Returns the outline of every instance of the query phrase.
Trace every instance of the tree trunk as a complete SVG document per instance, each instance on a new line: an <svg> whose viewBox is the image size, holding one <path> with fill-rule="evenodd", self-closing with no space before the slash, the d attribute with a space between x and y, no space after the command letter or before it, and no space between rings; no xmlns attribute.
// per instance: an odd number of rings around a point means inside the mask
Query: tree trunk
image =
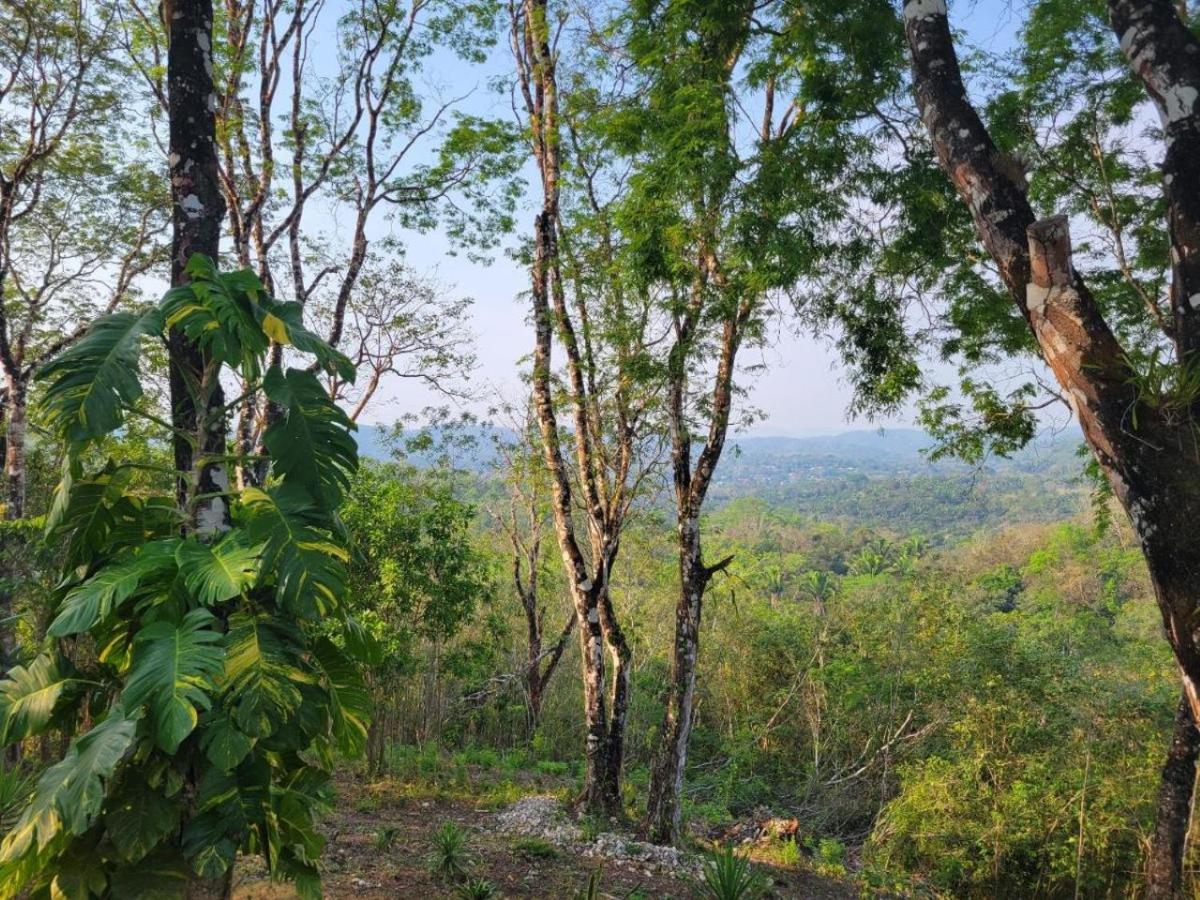
<svg viewBox="0 0 1200 900"><path fill-rule="evenodd" d="M213 80L212 37L212 0L177 0L163 5L169 28L168 73L171 190L173 203L172 286L187 283L186 263L193 254L202 254L218 261L220 232L225 206L220 186L215 131L215 96ZM168 337L170 388L173 426L197 437L195 457L191 443L177 435L174 442L175 467L179 473L193 473L193 485L181 474L178 489L181 503L190 503L189 489L196 495L212 495L228 490L229 483L224 462L217 458L225 453L226 424L220 411L225 402L219 380L196 346L174 329ZM228 524L228 499L214 495L188 510L191 524L202 533L223 530ZM205 385L202 409L189 386L193 383Z"/></svg>
<svg viewBox="0 0 1200 900"><path fill-rule="evenodd" d="M4 519L13 520L23 518L25 510L25 491L26 385L18 379L10 376L7 380L4 413L4 450L6 485ZM16 629L13 620L13 596L6 587L0 585L0 667L6 669L17 661ZM14 559L19 557L21 550L13 548ZM10 576L20 577L20 572L11 572ZM0 553L6 552L8 548L0 547Z"/></svg>
<svg viewBox="0 0 1200 900"><path fill-rule="evenodd" d="M169 0L161 7L168 33L168 65L169 161L173 207L172 286L187 283L186 265L192 254L203 254L218 262L220 230L225 208L219 180L215 124L212 41L213 9L211 0ZM198 348L175 329L168 336L169 374L172 425L180 432L195 435L195 447L178 432L173 441L179 500L187 508L185 529L203 536L229 528L228 474L224 460L226 429L218 367L211 365ZM217 878L192 877L185 895L191 900L224 900L232 895L232 868ZM195 793L195 772L188 772L192 797Z"/></svg>
<svg viewBox="0 0 1200 900"><path fill-rule="evenodd" d="M233 867L230 867L225 874L216 878L206 879L193 878L189 884L185 893L186 900L227 900L232 897Z"/></svg>
<svg viewBox="0 0 1200 900"><path fill-rule="evenodd" d="M5 462L5 519L12 520L23 518L25 513L26 489L27 386L26 381L18 376L11 375L7 378L6 391Z"/></svg>
<svg viewBox="0 0 1200 900"><path fill-rule="evenodd" d="M608 818L619 813L619 783L614 783L614 771L609 759L609 733L605 694L605 642L597 602L595 586L590 584L587 589L577 585L573 593L577 595L576 607L583 610L581 616L580 640L586 733L584 784L580 802L589 814Z"/></svg>
<svg viewBox="0 0 1200 900"><path fill-rule="evenodd" d="M699 521L693 517L682 517L679 526L679 552L680 592L677 603L671 675L665 720L651 778L646 827L649 839L657 844L677 844L681 835L681 801L688 746L693 723L696 674L703 595L710 575L702 564Z"/></svg>
<svg viewBox="0 0 1200 900"><path fill-rule="evenodd" d="M630 692L630 665L632 654L614 613L607 579L598 604L602 630L611 665L610 684L610 715L607 728L606 746L603 761L604 769L600 780L603 812L607 818L623 818L623 805L621 795L626 731Z"/></svg>
<svg viewBox="0 0 1200 900"><path fill-rule="evenodd" d="M1182 873L1190 824L1196 775L1197 757L1200 752L1200 731L1196 727L1186 693L1181 699L1177 710L1173 732L1162 773L1158 798L1156 824L1147 862L1146 900L1174 900L1183 896Z"/></svg>
<svg viewBox="0 0 1200 900"><path fill-rule="evenodd" d="M1061 215L1036 222L1023 185L1014 179L965 92L943 0L906 0L904 18L918 106L938 159L971 213L978 234L1080 422L1086 442L1130 520L1141 545L1169 641L1177 659L1193 721L1200 721L1200 635L1194 627L1200 612L1200 561L1195 553L1200 519L1200 455L1191 415L1173 418L1137 396L1137 374L1073 264L1067 218ZM1164 0L1111 0L1109 12L1123 48L1161 111L1169 142L1181 141L1190 153L1200 134L1195 98L1200 87L1200 44L1176 19L1173 7ZM1189 333L1200 319L1187 291L1194 275L1200 280L1200 260L1173 246L1172 302L1180 360L1187 365L1194 347ZM1172 242L1189 239L1200 203L1200 185L1195 178L1166 177ZM1166 174L1186 173L1194 162L1169 153ZM1166 851L1162 857L1177 865L1181 859Z"/></svg>

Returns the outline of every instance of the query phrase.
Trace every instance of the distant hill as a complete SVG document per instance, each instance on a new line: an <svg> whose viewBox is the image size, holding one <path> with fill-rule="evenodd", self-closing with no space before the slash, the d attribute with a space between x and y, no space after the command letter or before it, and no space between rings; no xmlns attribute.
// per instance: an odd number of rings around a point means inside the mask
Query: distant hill
<svg viewBox="0 0 1200 900"><path fill-rule="evenodd" d="M910 428L891 428L884 430L855 430L837 434L799 437L737 436L730 439L720 467L720 478L727 481L760 475L806 472L811 475L860 473L875 474L902 472L930 474L976 471L957 460L945 460L934 463L925 455L934 443L923 431ZM492 439L512 440L513 432L482 423L464 428L443 429L437 426L426 430L432 447L407 454L408 460L419 466L434 465L448 458L455 467L480 472L493 464L497 455ZM1074 454L1076 443L1066 438L1038 440L1011 459L990 459L983 464L982 471L1044 472L1049 468L1078 468ZM356 432L360 455L379 460L392 460L394 443L389 437L393 430L383 426L365 425ZM409 438L420 432L419 428L404 431Z"/></svg>
<svg viewBox="0 0 1200 900"><path fill-rule="evenodd" d="M1011 459L991 459L976 468L954 460L931 462L925 452L933 442L919 429L898 428L881 431L850 431L839 434L802 437L740 436L730 441L711 490L712 510L744 498L756 498L818 519L898 531L950 536L1001 523L1055 521L1087 510L1087 490L1079 478L1082 465L1075 452L1076 442L1064 437L1036 441ZM430 446L408 454L407 460L420 467L443 465L448 458L454 467L487 477L497 457L493 436L511 439L513 434L478 425L463 429L429 429ZM389 429L366 425L358 433L360 453L367 458L392 459Z"/></svg>

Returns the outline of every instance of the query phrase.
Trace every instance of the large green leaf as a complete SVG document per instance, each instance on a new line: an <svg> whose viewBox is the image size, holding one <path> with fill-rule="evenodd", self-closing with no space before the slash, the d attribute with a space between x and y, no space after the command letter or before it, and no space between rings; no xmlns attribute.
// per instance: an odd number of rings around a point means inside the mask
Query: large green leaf
<svg viewBox="0 0 1200 900"><path fill-rule="evenodd" d="M353 363L344 355L331 346L325 341L306 329L303 322L303 307L297 302L281 302L268 298L259 302L263 314L262 327L271 339L280 344L295 346L298 351L313 355L322 369L331 374L335 374L343 381L353 383L356 372Z"/></svg>
<svg viewBox="0 0 1200 900"><path fill-rule="evenodd" d="M208 759L216 769L222 772L228 772L240 764L253 748L253 740L238 729L229 715L223 713L210 719L202 728L202 746Z"/></svg>
<svg viewBox="0 0 1200 900"><path fill-rule="evenodd" d="M243 532L233 531L211 545L191 538L180 543L176 555L180 573L191 596L202 604L209 606L231 599L253 584L258 567L260 546L250 543Z"/></svg>
<svg viewBox="0 0 1200 900"><path fill-rule="evenodd" d="M128 709L148 704L155 727L156 744L167 753L174 753L183 739L191 733L198 721L198 709L208 709L211 703L209 695L214 689L213 678L221 669L223 661L222 635L211 627L216 620L206 609L194 609L177 625L163 620L140 630L136 638L130 675L122 696Z"/></svg>
<svg viewBox="0 0 1200 900"><path fill-rule="evenodd" d="M117 470L111 464L103 470L85 478L75 476L69 469L65 470L63 486L55 500L55 508L48 520L48 536L53 539L66 539L65 562L67 567L93 565L100 554L111 553L109 538L117 524L129 470Z"/></svg>
<svg viewBox="0 0 1200 900"><path fill-rule="evenodd" d="M47 425L69 443L75 444L102 436L117 429L123 422L124 408L136 402L142 395L138 364L141 337L158 333L162 327L162 317L156 309L144 313L126 312L113 313L96 321L80 340L41 370L38 378L50 381L41 401Z"/></svg>
<svg viewBox="0 0 1200 900"><path fill-rule="evenodd" d="M342 753L352 756L360 755L365 747L368 727L370 722L371 700L357 667L327 638L320 638L313 646L314 655L324 676L325 687L329 694L331 718L334 736Z"/></svg>
<svg viewBox="0 0 1200 900"><path fill-rule="evenodd" d="M241 496L249 540L263 544L261 559L263 572L272 572L280 604L299 617L313 618L327 614L337 607L345 590L347 552L324 526L325 516L321 509L303 489L292 485L282 485L265 491L255 488L244 489Z"/></svg>
<svg viewBox="0 0 1200 900"><path fill-rule="evenodd" d="M302 637L295 627L276 617L239 613L231 617L226 638L225 679L227 695L223 705L232 710L233 720L241 732L252 737L267 737L279 730L298 709L303 700L299 685L310 682L313 678L302 666Z"/></svg>
<svg viewBox="0 0 1200 900"><path fill-rule="evenodd" d="M94 846L88 846L89 842L80 842L56 859L54 865L54 875L50 895L53 900L91 900L91 898L105 896L108 880L103 859Z"/></svg>
<svg viewBox="0 0 1200 900"><path fill-rule="evenodd" d="M225 274L218 273L211 259L197 253L188 260L187 269L190 279L187 284L172 289L163 297L162 314L166 325L183 333L214 359L238 368L247 380L258 380L259 362L270 344L258 320L260 313L256 305L263 286L252 273L244 272Z"/></svg>
<svg viewBox="0 0 1200 900"><path fill-rule="evenodd" d="M187 896L190 876L186 862L177 850L163 847L132 866L118 870L111 876L111 898L136 898L140 900L183 900Z"/></svg>
<svg viewBox="0 0 1200 900"><path fill-rule="evenodd" d="M272 471L288 484L301 486L327 509L332 510L339 505L357 465L357 446L352 434L354 425L329 395L313 372L289 368L284 375L277 366L272 366L264 380L264 391L270 399L281 407L281 414L266 430L263 440L272 461Z"/></svg>
<svg viewBox="0 0 1200 900"><path fill-rule="evenodd" d="M0 745L5 745L42 732L50 725L59 709L59 702L65 690L69 692L81 683L78 679L64 675L56 661L45 654L33 660L28 667L18 665L12 668L0 685Z"/></svg>
<svg viewBox="0 0 1200 900"><path fill-rule="evenodd" d="M181 805L151 787L139 772L130 772L108 802L104 818L105 828L116 849L127 862L136 863L148 854L158 843L178 829L181 813Z"/></svg>
<svg viewBox="0 0 1200 900"><path fill-rule="evenodd" d="M84 632L105 619L141 586L161 580L174 573L176 549L180 542L174 538L148 543L132 558L110 564L67 594L47 632L50 637L63 637ZM169 582L162 585L164 591L168 588Z"/></svg>
<svg viewBox="0 0 1200 900"><path fill-rule="evenodd" d="M0 844L0 863L12 862L26 853L36 843L39 850L64 832L78 836L86 831L100 811L104 795L104 784L134 741L137 721L126 716L120 707L115 707L104 721L73 742L62 760L45 771L40 778L32 800L16 824Z"/></svg>

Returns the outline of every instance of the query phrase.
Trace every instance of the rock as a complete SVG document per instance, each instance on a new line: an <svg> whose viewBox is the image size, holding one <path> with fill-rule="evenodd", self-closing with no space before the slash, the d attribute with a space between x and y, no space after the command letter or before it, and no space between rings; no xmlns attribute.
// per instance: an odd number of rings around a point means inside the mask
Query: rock
<svg viewBox="0 0 1200 900"><path fill-rule="evenodd" d="M585 842L582 829L572 823L561 803L555 797L539 795L523 798L496 816L498 830L509 834L540 838L589 858L603 858L635 869L640 867L649 877L654 870L667 874L682 873L699 875L700 863L674 847L664 847L635 840L630 836L610 831L597 834L593 840Z"/></svg>

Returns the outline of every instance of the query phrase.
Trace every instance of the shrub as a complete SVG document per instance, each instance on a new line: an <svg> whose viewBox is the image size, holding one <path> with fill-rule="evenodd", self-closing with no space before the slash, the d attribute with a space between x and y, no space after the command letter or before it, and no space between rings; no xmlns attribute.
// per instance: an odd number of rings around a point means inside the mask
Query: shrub
<svg viewBox="0 0 1200 900"><path fill-rule="evenodd" d="M709 855L704 864L702 872L703 879L699 887L702 896L711 900L747 900L758 897L765 891L766 885L765 877L754 870L746 857L735 852L732 846L728 846L722 852Z"/></svg>

